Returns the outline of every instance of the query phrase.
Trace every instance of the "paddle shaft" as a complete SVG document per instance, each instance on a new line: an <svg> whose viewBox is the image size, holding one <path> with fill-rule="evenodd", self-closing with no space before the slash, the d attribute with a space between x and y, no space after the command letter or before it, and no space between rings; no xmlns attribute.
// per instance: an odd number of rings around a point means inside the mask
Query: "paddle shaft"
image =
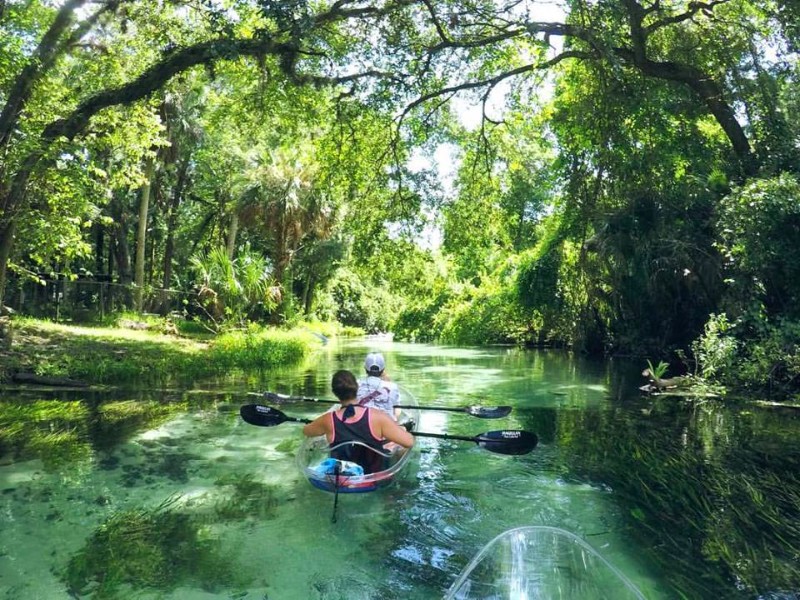
<svg viewBox="0 0 800 600"><path fill-rule="evenodd" d="M393 407L402 409L409 408L409 409L432 410L454 411L463 412L463 408L440 407L416 406L398 404ZM305 402L310 402L328 404L339 404L339 401L313 398L309 397L289 397L293 400L299 400Z"/></svg>
<svg viewBox="0 0 800 600"><path fill-rule="evenodd" d="M483 448L496 453L515 455L528 453L536 447L538 440L536 435L526 431L512 430L489 431L473 437L434 433L411 431L412 435L419 437L426 437L450 440L456 440L472 442ZM255 425L267 427L275 426L285 422L291 422L310 423L309 419L288 416L280 410L267 406L255 404L240 407L240 415L246 422Z"/></svg>
<svg viewBox="0 0 800 600"><path fill-rule="evenodd" d="M397 404L394 408L442 411L466 414L479 418L490 419L501 418L510 414L512 407L508 406L488 407L477 406L459 407L427 406L420 406ZM310 402L328 404L339 404L339 402L334 400L327 400L303 396L297 397L279 394L271 392L261 393L252 392L247 395L259 396L268 400L279 401L295 401Z"/></svg>
<svg viewBox="0 0 800 600"><path fill-rule="evenodd" d="M446 440L451 440L466 441L476 443L480 442L480 436L461 436L457 435L445 434L422 432L418 432L412 431L411 433L416 436L434 438Z"/></svg>
<svg viewBox="0 0 800 600"><path fill-rule="evenodd" d="M450 440L454 440L467 441L477 443L479 440L479 435L474 437L443 434L411 431L412 435L420 437L426 437ZM312 419L293 417L284 414L282 417L282 421L289 422L308 423L312 422Z"/></svg>

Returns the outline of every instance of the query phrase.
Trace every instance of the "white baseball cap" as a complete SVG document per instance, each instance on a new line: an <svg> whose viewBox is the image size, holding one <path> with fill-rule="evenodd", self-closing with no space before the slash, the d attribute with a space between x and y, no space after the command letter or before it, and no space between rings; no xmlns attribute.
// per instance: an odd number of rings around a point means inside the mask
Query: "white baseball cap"
<svg viewBox="0 0 800 600"><path fill-rule="evenodd" d="M366 372L370 375L377 376L381 375L385 368L385 363L383 355L379 353L371 353L367 355L364 365Z"/></svg>

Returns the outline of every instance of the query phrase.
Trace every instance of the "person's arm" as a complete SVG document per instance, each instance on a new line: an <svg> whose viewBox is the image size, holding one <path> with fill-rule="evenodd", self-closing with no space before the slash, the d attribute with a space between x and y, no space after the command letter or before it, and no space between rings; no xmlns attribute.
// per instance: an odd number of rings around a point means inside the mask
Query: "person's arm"
<svg viewBox="0 0 800 600"><path fill-rule="evenodd" d="M382 411L377 410L373 416L377 416L380 424L380 433L383 438L407 448L411 448L414 444L414 436L401 426L396 423L390 416Z"/></svg>
<svg viewBox="0 0 800 600"><path fill-rule="evenodd" d="M316 437L328 434L328 426L331 417L329 413L325 413L303 427L303 434L308 437Z"/></svg>

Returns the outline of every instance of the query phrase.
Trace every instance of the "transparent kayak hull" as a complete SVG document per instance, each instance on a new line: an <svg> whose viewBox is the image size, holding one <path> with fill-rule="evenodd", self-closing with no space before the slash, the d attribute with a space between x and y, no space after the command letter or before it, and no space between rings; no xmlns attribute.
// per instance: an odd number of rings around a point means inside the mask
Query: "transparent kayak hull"
<svg viewBox="0 0 800 600"><path fill-rule="evenodd" d="M327 492L336 493L366 493L375 491L388 485L398 477L412 459L414 452L413 448L409 450L402 447L390 448L380 457L384 468L376 472L360 475L348 475L347 471L337 474L321 467L329 457L331 451L325 436L304 439L297 453L297 464L301 472L314 487ZM419 411L413 408L417 403L414 397L401 388L402 405L409 407L402 409L398 419L399 423L413 422L412 432L419 422ZM373 451L365 445L354 441L342 445L361 446L367 454Z"/></svg>
<svg viewBox="0 0 800 600"><path fill-rule="evenodd" d="M598 600L603 599L626 600L644 600L642 593L621 573L578 536L556 527L533 526L509 530L496 537L481 550L464 569L448 591L444 600L466 600L470 599L493 600Z"/></svg>

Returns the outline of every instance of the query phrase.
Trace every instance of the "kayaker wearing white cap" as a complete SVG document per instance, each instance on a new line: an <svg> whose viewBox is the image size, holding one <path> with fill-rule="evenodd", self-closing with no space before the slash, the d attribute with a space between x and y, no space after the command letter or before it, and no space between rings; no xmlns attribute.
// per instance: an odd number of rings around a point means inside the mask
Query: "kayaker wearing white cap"
<svg viewBox="0 0 800 600"><path fill-rule="evenodd" d="M350 371L340 370L335 373L332 379L332 390L340 402L341 408L325 413L303 427L303 434L309 437L325 435L332 449L331 457L338 460L354 462L362 467L367 474L385 469L385 452L392 449L387 443L391 442L407 448L414 446L414 437L405 429L380 411L367 407L358 406L356 397L357 383L355 377ZM359 442L363 445L350 445L345 442Z"/></svg>
<svg viewBox="0 0 800 600"><path fill-rule="evenodd" d="M378 408L396 418L395 407L400 401L398 386L390 380L385 371L385 361L382 353L369 353L366 357L364 365L366 373L366 378L359 381L357 396L359 405Z"/></svg>

